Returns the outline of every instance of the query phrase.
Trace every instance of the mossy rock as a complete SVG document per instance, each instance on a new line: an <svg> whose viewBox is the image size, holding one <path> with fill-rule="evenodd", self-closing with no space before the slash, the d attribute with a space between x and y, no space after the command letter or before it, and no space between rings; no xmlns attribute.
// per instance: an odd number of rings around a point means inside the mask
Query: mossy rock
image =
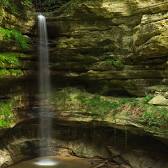
<svg viewBox="0 0 168 168"><path fill-rule="evenodd" d="M164 98L168 98L168 86L166 85L155 85L147 88L147 93L153 95L160 95L166 97Z"/></svg>
<svg viewBox="0 0 168 168"><path fill-rule="evenodd" d="M122 59L115 57L117 58L112 58L114 57L106 59L103 61L99 61L91 66L90 68L91 70L95 70L99 71L100 70L104 71L105 69L105 71L112 70L122 70L124 68L124 64L122 60Z"/></svg>
<svg viewBox="0 0 168 168"><path fill-rule="evenodd" d="M0 128L5 128L12 127L16 122L16 117L14 113L14 101L12 100L9 100L5 101L0 101Z"/></svg>
<svg viewBox="0 0 168 168"><path fill-rule="evenodd" d="M112 97L101 96L97 94L91 94L83 90L83 91L78 89L72 88L67 88L56 92L53 92L53 96L51 100L52 104L56 107L59 112L59 118L65 121L77 122L81 123L90 123L94 122L100 125L115 127L122 129L126 128L130 131L134 132L142 132L142 128L144 130L143 134L150 133L154 136L162 137L163 138L168 139L168 134L167 130L168 126L167 122L168 120L167 113L168 115L168 108L166 107L151 105L147 103L154 97L148 95L144 97L140 98L120 97Z"/></svg>

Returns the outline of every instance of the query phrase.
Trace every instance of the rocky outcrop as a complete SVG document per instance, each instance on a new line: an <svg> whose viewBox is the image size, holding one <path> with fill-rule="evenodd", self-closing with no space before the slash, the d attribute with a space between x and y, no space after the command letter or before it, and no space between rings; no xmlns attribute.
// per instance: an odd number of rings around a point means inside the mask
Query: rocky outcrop
<svg viewBox="0 0 168 168"><path fill-rule="evenodd" d="M12 32L17 31L20 33L22 33L29 41L30 39L31 38L27 36L33 33L32 32L35 22L34 7L33 9L31 5L31 12L30 10L30 6L28 7L19 2L15 2L19 9L15 9L13 12L12 9L9 10L10 9L5 8L5 6L0 6L0 12L1 16L0 21L0 28L2 28L4 29L0 36L0 43L1 45L0 50L4 52L7 50L8 52L14 50L20 51L19 47L17 46L15 38L8 40L8 38L6 38L11 36ZM11 35L8 31L6 34L6 32L4 32L8 30L11 30ZM7 37L4 37L3 38L4 33L5 33ZM11 2L11 6L13 5ZM15 35L18 36L18 35L19 34ZM21 38L20 41L22 40Z"/></svg>
<svg viewBox="0 0 168 168"><path fill-rule="evenodd" d="M35 20L34 21L35 14L32 12L35 12L34 7L33 9L32 7L30 12L30 7L28 8L20 9L14 13L10 12L12 11L6 10L2 5L0 8L1 17L0 24L1 28L2 27L10 29L14 28L21 31L21 32L25 34L28 33L28 34L31 33L32 27L34 26ZM23 5L22 8L24 7ZM22 13L19 12L24 12ZM20 5L19 3L18 5Z"/></svg>
<svg viewBox="0 0 168 168"><path fill-rule="evenodd" d="M163 105L167 106L168 104L168 99L167 99L163 96L159 95L153 98L153 99L149 101L149 104L158 105L162 105L165 106Z"/></svg>
<svg viewBox="0 0 168 168"><path fill-rule="evenodd" d="M32 72L36 67L37 62L34 59L30 52L32 49L32 41L29 36L32 35L32 31L35 23L34 10L31 4L27 5L21 1L9 1L8 6L3 4L1 1L0 6L0 129L11 127L17 122L14 108L15 110L17 102L15 105L16 95L22 95L25 90L21 88L26 84L25 80ZM4 151L4 153L0 153L0 155L6 155ZM31 12L30 10L31 7Z"/></svg>
<svg viewBox="0 0 168 168"><path fill-rule="evenodd" d="M165 1L139 1L116 1L112 2L107 0L86 1L74 1L72 0L60 10L60 14L52 14L48 19L49 36L51 40L51 58L53 71L64 71L65 76L81 79L85 81L104 81L105 84L99 89L108 88L110 93L117 88L121 91L126 92L132 95L143 96L146 92L148 87L160 84L167 85L167 72L168 40L167 35L168 3Z"/></svg>
<svg viewBox="0 0 168 168"><path fill-rule="evenodd" d="M51 115L55 117L59 121L66 126L69 122L71 126L72 125L87 126L93 125L98 126L105 126L111 128L115 128L121 130L127 131L137 135L149 135L156 138L161 140L167 142L168 138L168 119L167 115L168 111L168 105L167 103L168 99L162 96L147 96L140 98L121 97L109 96L101 96L97 94L93 94L89 93L82 89L70 88L71 87L53 90L52 91L50 101L50 105L47 107L51 110ZM32 96L25 94L19 97L18 101L15 101L15 106L14 110L16 114L16 123L25 120L29 118L34 118L39 116L40 108L39 100L37 96L37 90L31 90L30 88L29 92L36 93L36 98L33 94ZM46 106L43 107L46 108Z"/></svg>
<svg viewBox="0 0 168 168"><path fill-rule="evenodd" d="M19 78L24 76L31 73L28 73L33 69L32 64L35 68L34 62L31 61L30 50L31 52L33 47L32 44L32 40L30 37L32 34L35 22L35 18L34 11L35 11L31 4L27 5L21 2L9 2L12 3L7 6L0 5L0 16L1 14L0 23L0 78L1 80L5 78ZM25 54L20 54L24 52L25 53L29 53L29 55ZM8 6L11 5L11 8ZM31 12L30 10L31 7Z"/></svg>
<svg viewBox="0 0 168 168"><path fill-rule="evenodd" d="M110 129L106 127L97 127L95 126L90 128L83 126L74 126L70 125L64 126L60 121L60 126L57 120L53 119L53 128L52 132L53 138L50 144L51 155L55 156L59 158L60 154L63 159L65 153L69 157L73 155L87 159L90 159L90 161L97 160L97 164L100 163L100 158L106 162L113 163L113 166L119 166L122 168L128 167L126 168L151 168L149 167L158 168L167 167L168 162L166 157L167 155L167 150L165 145L161 144L154 140L147 137L138 136L138 137L116 130ZM1 143L0 152L1 156L0 161L0 167L6 167L19 162L23 160L31 159L39 156L39 148L46 150L44 146L40 146L40 140L38 136L38 122L34 120L30 120L19 124L13 128L8 130L3 136L3 141L1 138ZM106 164L103 166L106 167Z"/></svg>

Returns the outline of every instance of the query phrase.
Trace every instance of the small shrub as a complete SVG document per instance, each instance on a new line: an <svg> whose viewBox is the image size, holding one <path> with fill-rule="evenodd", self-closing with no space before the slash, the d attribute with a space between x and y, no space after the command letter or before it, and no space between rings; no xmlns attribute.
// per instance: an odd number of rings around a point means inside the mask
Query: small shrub
<svg viewBox="0 0 168 168"><path fill-rule="evenodd" d="M20 64L19 57L18 59L18 54L14 53L0 53L0 66L1 68L5 68L7 66L8 67L19 66Z"/></svg>
<svg viewBox="0 0 168 168"><path fill-rule="evenodd" d="M8 69L0 69L0 76L1 78L8 77L19 77L23 75L23 71L22 70Z"/></svg>
<svg viewBox="0 0 168 168"><path fill-rule="evenodd" d="M23 49L23 50L28 48L29 46L28 42L29 42L27 38L23 35L22 34L22 33L14 29L7 29L0 27L0 34L3 39L4 40L8 40L8 41L12 40L15 41L18 46L22 49Z"/></svg>
<svg viewBox="0 0 168 168"><path fill-rule="evenodd" d="M144 103L148 103L153 97L152 95L146 95L143 99Z"/></svg>
<svg viewBox="0 0 168 168"><path fill-rule="evenodd" d="M0 128L10 127L14 122L15 118L14 114L12 110L13 104L11 100L8 101L0 102Z"/></svg>
<svg viewBox="0 0 168 168"><path fill-rule="evenodd" d="M153 127L164 128L168 128L168 108L164 107L158 107L150 105L142 115L140 118L140 120L141 122L146 124L148 126Z"/></svg>

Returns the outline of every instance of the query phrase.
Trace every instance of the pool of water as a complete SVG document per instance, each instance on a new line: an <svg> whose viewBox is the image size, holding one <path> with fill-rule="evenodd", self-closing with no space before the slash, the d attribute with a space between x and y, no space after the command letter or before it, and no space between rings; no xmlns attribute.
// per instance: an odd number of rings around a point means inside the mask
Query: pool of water
<svg viewBox="0 0 168 168"><path fill-rule="evenodd" d="M89 162L88 160L87 162L87 160L74 157L61 158L51 157L42 157L40 158L36 158L32 160L24 161L18 164L11 166L11 168L41 168L39 167L44 168L50 168L48 167L53 168L81 168L81 167L85 168L89 168L91 166Z"/></svg>

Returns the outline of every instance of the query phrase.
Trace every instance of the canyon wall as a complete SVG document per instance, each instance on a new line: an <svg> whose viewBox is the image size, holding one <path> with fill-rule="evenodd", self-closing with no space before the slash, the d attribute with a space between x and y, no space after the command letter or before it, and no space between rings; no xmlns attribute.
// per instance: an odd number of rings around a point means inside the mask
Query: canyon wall
<svg viewBox="0 0 168 168"><path fill-rule="evenodd" d="M92 85L97 84L99 89L102 94L110 94L114 92L123 92L136 96L143 96L150 91L151 86L167 85L168 81L168 64L167 66L168 52L168 2L164 0L149 0L145 1L137 0L116 0L112 1L108 0L83 1L72 0L65 6L60 9L59 14L53 12L48 18L48 26L50 41L50 49L52 74L55 75L60 74L65 77L71 78L75 80L82 80L83 83L88 83Z"/></svg>

